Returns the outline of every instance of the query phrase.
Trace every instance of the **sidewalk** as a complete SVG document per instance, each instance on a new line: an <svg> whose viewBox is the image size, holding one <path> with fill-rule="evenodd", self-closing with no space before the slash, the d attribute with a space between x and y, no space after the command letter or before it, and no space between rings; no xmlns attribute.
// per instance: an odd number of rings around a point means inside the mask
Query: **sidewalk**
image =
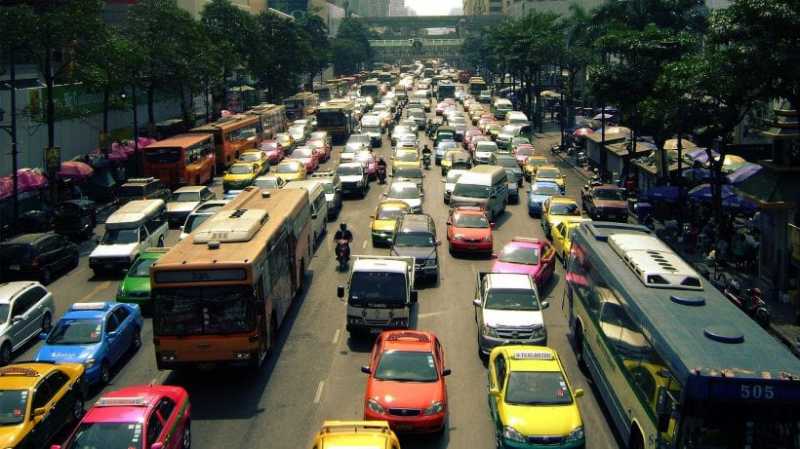
<svg viewBox="0 0 800 449"><path fill-rule="evenodd" d="M767 300L771 318L770 323L770 332L786 344L793 353L800 358L800 326L796 322L792 304L774 300ZM748 274L726 264L715 267L709 264L704 255L696 253L690 253L683 245L667 243L689 263L704 275L708 277L718 272L737 280L744 287L759 285L757 275ZM559 129L534 134L536 149L552 159L553 155L549 151L550 147L560 141ZM595 174L590 170L576 165L575 160L563 153L559 153L555 157L568 166L580 177L587 180ZM636 216L630 215L630 220L637 223ZM663 227L662 223L656 222L656 229Z"/></svg>

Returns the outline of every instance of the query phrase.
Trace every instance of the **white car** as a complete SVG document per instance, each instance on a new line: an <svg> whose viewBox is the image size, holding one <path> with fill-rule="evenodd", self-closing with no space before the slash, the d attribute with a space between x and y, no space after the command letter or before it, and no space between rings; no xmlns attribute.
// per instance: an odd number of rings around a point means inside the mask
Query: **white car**
<svg viewBox="0 0 800 449"><path fill-rule="evenodd" d="M442 181L444 184L444 192L443 194L445 203L449 203L453 190L457 181L463 174L468 172L468 170L460 169L451 169L447 171L446 178L442 179Z"/></svg>
<svg viewBox="0 0 800 449"><path fill-rule="evenodd" d="M498 147L496 143L491 141L479 141L475 148L475 162L481 164L490 164L492 161L494 156L498 151Z"/></svg>
<svg viewBox="0 0 800 449"><path fill-rule="evenodd" d="M54 302L53 295L41 283L30 281L18 281L0 284L0 365L6 365L10 362L15 351L23 347L27 342L36 337L42 332L50 332L54 310Z"/></svg>
<svg viewBox="0 0 800 449"><path fill-rule="evenodd" d="M174 191L166 205L166 213L170 226L176 227L183 223L188 215L199 205L204 202L217 197L207 186L185 186Z"/></svg>
<svg viewBox="0 0 800 449"><path fill-rule="evenodd" d="M388 191L383 194L384 200L393 200L405 202L411 209L411 213L422 213L422 206L423 194L415 182L403 181L397 181L392 183Z"/></svg>
<svg viewBox="0 0 800 449"><path fill-rule="evenodd" d="M225 200L212 200L204 203L187 216L186 220L180 228L181 232L178 240L183 240L193 231L198 227L208 218L214 215L220 209L229 202L227 199Z"/></svg>

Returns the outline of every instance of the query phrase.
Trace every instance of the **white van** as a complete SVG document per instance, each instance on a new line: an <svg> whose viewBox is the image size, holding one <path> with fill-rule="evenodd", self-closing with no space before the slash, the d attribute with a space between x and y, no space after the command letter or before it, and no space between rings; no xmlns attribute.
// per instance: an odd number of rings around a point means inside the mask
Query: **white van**
<svg viewBox="0 0 800 449"><path fill-rule="evenodd" d="M90 255L89 260L90 268L97 274L122 271L130 267L133 261L144 248L156 246L163 247L166 237L168 226L166 215L166 205L162 199L156 200L137 200L129 202L113 213L107 220L105 224L105 233L98 245Z"/></svg>
<svg viewBox="0 0 800 449"><path fill-rule="evenodd" d="M309 197L309 202L311 206L312 216L312 225L313 241L317 244L320 237L325 233L328 214L328 206L325 194L324 186L321 181L313 180L304 180L300 181L290 181L283 188L295 188L307 190Z"/></svg>
<svg viewBox="0 0 800 449"><path fill-rule="evenodd" d="M504 98L500 98L495 100L492 106L492 110L494 114L496 119L501 120L505 118L507 113L513 111L513 106L510 100Z"/></svg>
<svg viewBox="0 0 800 449"><path fill-rule="evenodd" d="M508 201L507 175L504 168L492 165L480 165L463 174L456 182L450 200L450 208L465 206L477 206L485 209L491 221L504 212Z"/></svg>
<svg viewBox="0 0 800 449"><path fill-rule="evenodd" d="M519 111L511 111L505 114L505 119L508 125L529 125L530 123L527 116L523 112Z"/></svg>

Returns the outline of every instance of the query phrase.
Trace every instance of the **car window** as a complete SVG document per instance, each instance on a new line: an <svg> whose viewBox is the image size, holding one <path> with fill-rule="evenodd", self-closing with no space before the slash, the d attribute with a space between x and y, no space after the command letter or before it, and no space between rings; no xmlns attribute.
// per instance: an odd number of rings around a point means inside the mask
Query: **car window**
<svg viewBox="0 0 800 449"><path fill-rule="evenodd" d="M43 380L37 387L33 397L32 407L32 411L37 408L44 407L51 399L54 395L49 386L49 382L47 380Z"/></svg>
<svg viewBox="0 0 800 449"><path fill-rule="evenodd" d="M62 245L60 239L56 236L50 236L43 241L41 245L40 250L42 253L53 252L58 250Z"/></svg>
<svg viewBox="0 0 800 449"><path fill-rule="evenodd" d="M163 425L156 412L154 410L148 420L146 434L147 432L147 443L144 447L149 447L153 443L157 442L163 428Z"/></svg>
<svg viewBox="0 0 800 449"><path fill-rule="evenodd" d="M64 373L62 371L56 370L45 380L53 396L57 395L61 390L65 386L69 380L69 377Z"/></svg>
<svg viewBox="0 0 800 449"><path fill-rule="evenodd" d="M506 370L506 366L505 359L503 355L498 355L495 360L495 373L498 384L497 386L499 390L502 390L504 386Z"/></svg>
<svg viewBox="0 0 800 449"><path fill-rule="evenodd" d="M168 421L175 407L175 403L172 399L164 397L166 398L162 398L158 406L158 410L161 416L164 421Z"/></svg>
<svg viewBox="0 0 800 449"><path fill-rule="evenodd" d="M24 315L30 308L32 304L31 299L27 294L27 292L24 292L17 297L13 302L12 309L12 318L18 316Z"/></svg>
<svg viewBox="0 0 800 449"><path fill-rule="evenodd" d="M122 323L130 314L130 312L124 307L118 307L118 308L114 310L113 314L115 315L118 320L119 323Z"/></svg>
<svg viewBox="0 0 800 449"><path fill-rule="evenodd" d="M119 322L118 318L112 313L112 314L108 316L106 323L106 333L110 333L116 331L118 328L120 323Z"/></svg>

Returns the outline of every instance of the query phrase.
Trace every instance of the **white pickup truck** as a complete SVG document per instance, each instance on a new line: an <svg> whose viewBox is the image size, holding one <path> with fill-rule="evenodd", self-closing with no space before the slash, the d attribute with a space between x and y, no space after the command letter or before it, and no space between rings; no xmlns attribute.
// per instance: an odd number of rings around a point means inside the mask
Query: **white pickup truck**
<svg viewBox="0 0 800 449"><path fill-rule="evenodd" d="M353 257L352 268L348 285L338 285L337 290L337 297L347 301L347 331L353 335L372 333L378 333L386 329L408 328L412 306L417 302L417 291L413 290L414 280L414 257L370 256L358 255Z"/></svg>

